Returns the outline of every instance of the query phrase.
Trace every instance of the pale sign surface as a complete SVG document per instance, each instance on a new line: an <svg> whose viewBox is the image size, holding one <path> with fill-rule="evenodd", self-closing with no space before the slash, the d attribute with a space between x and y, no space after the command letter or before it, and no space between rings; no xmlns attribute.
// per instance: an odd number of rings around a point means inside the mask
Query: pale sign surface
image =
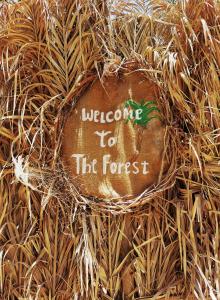
<svg viewBox="0 0 220 300"><path fill-rule="evenodd" d="M62 144L62 159L65 169L69 174L71 179L78 189L84 195L107 199L136 196L144 191L147 187L156 182L161 168L163 147L164 143L164 129L160 120L160 111L157 105L157 100L155 94L155 87L152 83L145 79L141 73L132 73L121 78L111 77L106 78L104 82L96 81L93 85L79 100L77 104L67 119L64 128Z"/></svg>

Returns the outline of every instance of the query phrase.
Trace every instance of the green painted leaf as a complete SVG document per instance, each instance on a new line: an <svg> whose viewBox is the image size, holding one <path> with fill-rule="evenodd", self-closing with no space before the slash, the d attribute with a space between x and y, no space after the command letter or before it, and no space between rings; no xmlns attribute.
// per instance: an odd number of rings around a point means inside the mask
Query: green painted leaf
<svg viewBox="0 0 220 300"><path fill-rule="evenodd" d="M138 103L131 99L128 99L125 103L125 107L129 108L133 110L132 115L134 119L136 112L136 110L141 109L142 111L140 115L140 117L142 118L133 120L133 124L135 125L146 126L150 121L151 120L155 118L160 119L161 119L159 115L155 115L151 116L149 115L153 112L157 112L160 113L160 111L156 105L156 102L154 101L147 101L146 103L144 99L141 99L140 103ZM130 115L126 121L126 123L131 120Z"/></svg>

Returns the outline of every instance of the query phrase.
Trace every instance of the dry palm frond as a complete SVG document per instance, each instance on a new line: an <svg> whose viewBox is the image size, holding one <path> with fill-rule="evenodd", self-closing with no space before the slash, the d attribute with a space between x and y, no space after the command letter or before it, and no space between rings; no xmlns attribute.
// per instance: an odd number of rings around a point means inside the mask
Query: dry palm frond
<svg viewBox="0 0 220 300"><path fill-rule="evenodd" d="M208 0L177 1L174 5L161 0L143 1L116 1L87 1L23 0L13 5L4 2L0 6L0 206L0 291L1 299L159 299L219 299L220 289L220 167L219 160L220 138L220 88L219 84L220 52L220 5L218 1ZM96 78L114 72L125 72L140 70L159 87L160 102L167 129L166 158L170 166L168 175L161 179L160 186L146 193L134 202L106 203L80 195L60 167L60 142L62 126L67 112L72 108L83 92Z"/></svg>

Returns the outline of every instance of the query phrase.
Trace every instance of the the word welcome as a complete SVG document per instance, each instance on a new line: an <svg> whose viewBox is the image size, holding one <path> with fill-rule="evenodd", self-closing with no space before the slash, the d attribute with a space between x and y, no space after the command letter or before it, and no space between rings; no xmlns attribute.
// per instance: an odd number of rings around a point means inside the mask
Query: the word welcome
<svg viewBox="0 0 220 300"><path fill-rule="evenodd" d="M142 111L142 109L132 110L131 110L127 108L122 109L118 109L115 111L102 112L102 111L90 109L89 111L86 111L86 108L83 108L81 117L82 121L86 122L87 121L105 124L106 123L111 123L115 121L126 120L130 119L139 120L141 119Z"/></svg>

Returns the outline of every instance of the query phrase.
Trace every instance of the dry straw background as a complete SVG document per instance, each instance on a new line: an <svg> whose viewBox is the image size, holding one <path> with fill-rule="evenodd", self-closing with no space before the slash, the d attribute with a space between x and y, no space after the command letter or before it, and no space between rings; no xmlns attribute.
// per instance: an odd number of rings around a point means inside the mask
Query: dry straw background
<svg viewBox="0 0 220 300"><path fill-rule="evenodd" d="M220 139L220 5L218 0L185 0L172 4L165 1L136 1L132 4L121 1L114 3L96 0L23 0L11 6L3 1L0 5L0 202L0 299L71 299L75 300L166 299L220 299L220 161L219 157ZM76 191L69 188L65 176L60 167L60 140L62 129L60 124L63 114L96 78L114 72L126 71L130 63L134 64L159 86L161 100L167 128L172 134L172 140L168 139L167 157L172 159L173 185L134 208L127 209L118 206L102 208L97 201L82 201Z"/></svg>

